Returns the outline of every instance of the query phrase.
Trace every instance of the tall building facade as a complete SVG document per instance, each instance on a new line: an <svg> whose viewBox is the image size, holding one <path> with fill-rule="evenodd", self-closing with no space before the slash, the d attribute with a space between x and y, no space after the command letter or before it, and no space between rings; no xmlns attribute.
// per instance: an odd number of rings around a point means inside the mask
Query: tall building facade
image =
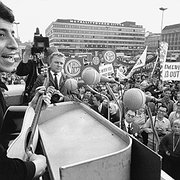
<svg viewBox="0 0 180 180"><path fill-rule="evenodd" d="M180 55L180 24L175 24L173 25L165 26L165 27L162 31L162 41L164 41L168 43L168 53L174 55L172 54L176 54Z"/></svg>
<svg viewBox="0 0 180 180"><path fill-rule="evenodd" d="M136 23L127 21L122 23L111 23L103 22L85 21L70 19L58 19L54 22L53 22L46 28L45 33L46 36L49 37L50 46L55 46L61 51L65 53L88 52L102 51L110 49L114 49L117 52L123 52L128 55L136 55L140 53L144 50L145 34L145 30L142 25L136 25Z"/></svg>
<svg viewBox="0 0 180 180"><path fill-rule="evenodd" d="M161 34L159 33L149 33L149 34L145 39L145 45L148 46L148 52L151 53L156 53L157 49L158 50L160 38L161 38Z"/></svg>

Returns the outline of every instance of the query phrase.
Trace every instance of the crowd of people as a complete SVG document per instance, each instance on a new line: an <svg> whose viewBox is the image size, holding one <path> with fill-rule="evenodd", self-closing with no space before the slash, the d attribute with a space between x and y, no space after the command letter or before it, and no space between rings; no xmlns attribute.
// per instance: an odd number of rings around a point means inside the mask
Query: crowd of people
<svg viewBox="0 0 180 180"><path fill-rule="evenodd" d="M134 74L132 78L122 80L112 75L113 76L104 82L103 80L96 84L89 86L82 82L79 82L76 89L70 90L65 87L65 83L68 78L71 78L64 72L65 56L55 48L50 48L46 61L48 65L49 86L51 86L51 96L44 96L45 104L62 102L67 101L77 101L84 103L98 113L102 115L105 119L124 131L132 135L149 148L158 153L163 157L163 170L177 180L180 180L180 173L178 170L178 166L180 162L180 81L173 81L163 82L157 77L150 78L149 74ZM15 72L11 73L14 69L12 57L18 47L14 37L13 25L14 17L11 10L0 1L0 86L1 90L0 95L1 100L0 105L0 118L3 119L3 116L7 108L6 103L3 97L3 89L7 89L6 85L13 84L25 84L25 93L23 93L24 98L22 105L33 105L37 103L37 97L44 92L44 88L42 88L45 77L43 72L38 71L37 60L30 58L30 51L31 47L27 47L22 60L19 64ZM31 179L40 176L45 171L46 165L46 161L44 155L31 154L28 162L17 159L11 159L6 156L6 151L2 145L0 145L0 179ZM132 88L136 88L141 89L149 100L137 110L128 109L123 103L123 93ZM109 91L109 86L112 91ZM107 82L109 82L107 87ZM12 174L8 172L13 172Z"/></svg>

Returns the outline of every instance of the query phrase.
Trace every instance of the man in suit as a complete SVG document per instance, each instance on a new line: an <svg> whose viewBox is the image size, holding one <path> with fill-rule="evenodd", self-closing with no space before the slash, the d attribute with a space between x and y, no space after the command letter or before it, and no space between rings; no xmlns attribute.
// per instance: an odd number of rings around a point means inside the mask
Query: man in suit
<svg viewBox="0 0 180 180"><path fill-rule="evenodd" d="M123 130L124 130L130 134L131 134L135 137L138 138L140 132L140 128L135 122L134 124L135 118L136 113L134 111L130 110L128 110L125 115L125 119L124 124L125 122L125 126Z"/></svg>
<svg viewBox="0 0 180 180"><path fill-rule="evenodd" d="M97 112L103 116L107 119L108 119L108 107L106 106L102 103L103 101L103 99L101 95L97 94L93 95L92 99L93 103L92 108Z"/></svg>
<svg viewBox="0 0 180 180"><path fill-rule="evenodd" d="M59 52L53 52L48 59L49 69L49 86L53 86L56 90L56 92L60 97L60 101L62 101L65 95L66 97L68 89L64 87L64 85L67 78L68 78L67 74L64 73L64 69L65 59L66 59L64 55L65 54L63 54ZM36 88L43 85L44 79L44 78L43 74L40 74L37 78L32 89L31 94L31 98L33 97L36 91ZM56 100L55 100L56 102L58 101Z"/></svg>

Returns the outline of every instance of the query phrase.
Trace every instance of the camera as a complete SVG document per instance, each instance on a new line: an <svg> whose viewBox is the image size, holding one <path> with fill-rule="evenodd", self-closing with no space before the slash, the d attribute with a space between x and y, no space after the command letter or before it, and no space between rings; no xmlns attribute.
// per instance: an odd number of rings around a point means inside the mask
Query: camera
<svg viewBox="0 0 180 180"><path fill-rule="evenodd" d="M47 89L46 93L47 95L48 93L51 98L51 103L58 103L60 99L61 96L62 98L60 91L56 90L54 86L49 86Z"/></svg>
<svg viewBox="0 0 180 180"><path fill-rule="evenodd" d="M39 33L39 28L36 28L36 32L34 34L34 40L33 47L31 49L31 54L34 55L37 53L41 53L45 51L48 46L49 48L49 38L47 37L43 37L42 34Z"/></svg>

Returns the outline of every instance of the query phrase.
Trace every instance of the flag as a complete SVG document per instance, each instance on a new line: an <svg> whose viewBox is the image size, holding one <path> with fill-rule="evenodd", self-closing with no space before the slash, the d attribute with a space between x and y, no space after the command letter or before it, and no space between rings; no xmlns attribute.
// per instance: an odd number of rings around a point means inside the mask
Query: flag
<svg viewBox="0 0 180 180"><path fill-rule="evenodd" d="M133 67L130 72L127 76L130 77L133 73L135 69L142 67L145 65L147 53L147 45L146 47L142 54L139 58L136 63Z"/></svg>

